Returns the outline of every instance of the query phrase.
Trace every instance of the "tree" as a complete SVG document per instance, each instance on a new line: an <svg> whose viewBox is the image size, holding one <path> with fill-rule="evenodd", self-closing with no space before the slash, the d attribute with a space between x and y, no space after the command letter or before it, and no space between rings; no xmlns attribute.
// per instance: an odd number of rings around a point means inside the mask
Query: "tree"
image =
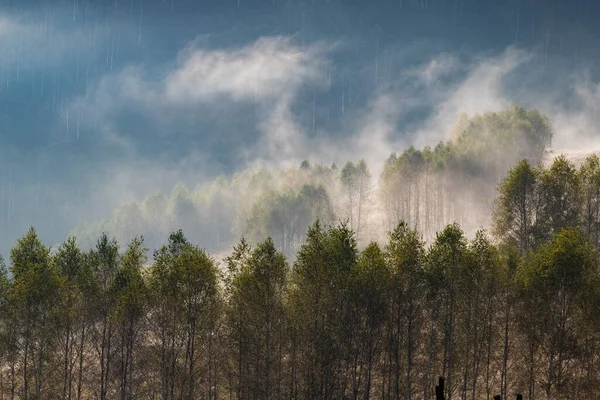
<svg viewBox="0 0 600 400"><path fill-rule="evenodd" d="M376 243L370 243L362 252L354 275L351 292L356 314L354 318L357 322L353 345L354 353L354 360L352 374L353 398L359 398L359 393L364 400L372 398L374 375L375 368L382 352L382 333L388 314L388 288L390 277L390 272L385 260L384 253ZM364 387L360 385L364 379Z"/></svg>
<svg viewBox="0 0 600 400"><path fill-rule="evenodd" d="M423 326L425 277L425 255L424 242L415 229L414 231L402 220L389 235L389 241L385 248L386 262L391 273L390 290L390 304L387 328L387 357L389 365L389 374L386 378L388 385L387 396L402 397L409 399L414 395L416 379L415 374L415 365L419 346L420 332Z"/></svg>
<svg viewBox="0 0 600 400"><path fill-rule="evenodd" d="M189 400L194 399L199 385L203 384L207 397L212 398L214 388L209 381L198 380L198 368L205 368L210 369L215 367L212 359L202 357L201 348L212 344L217 318L215 312L218 308L219 290L217 279L218 275L214 262L203 250L194 245L182 246L179 256L175 258L173 267L177 281L179 311L176 315L181 315L182 330L185 338L183 366L184 370L181 385L182 395Z"/></svg>
<svg viewBox="0 0 600 400"><path fill-rule="evenodd" d="M168 243L154 252L154 262L150 270L149 283L151 308L150 321L152 337L161 343L157 350L160 367L159 368L161 399L166 400L177 398L176 389L180 389L177 384L180 380L181 347L184 339L181 330L181 306L178 287L181 280L175 268L175 262L185 248L191 246L181 230L169 234Z"/></svg>
<svg viewBox="0 0 600 400"><path fill-rule="evenodd" d="M471 398L475 399L483 386L487 397L492 397L492 387L496 385L493 372L494 349L499 337L497 333L499 309L497 304L500 299L501 292L502 272L499 254L484 231L478 231L468 247L467 253L458 278L458 303L461 310L458 334L462 339L459 344L463 362L462 398L466 398L467 392L471 390ZM480 384L480 377L484 377L484 386Z"/></svg>
<svg viewBox="0 0 600 400"><path fill-rule="evenodd" d="M463 232L457 224L451 224L438 234L427 255L427 269L429 282L430 298L429 311L433 319L441 330L442 352L443 356L441 362L442 375L447 377L446 392L447 399L451 400L456 389L455 382L459 378L456 374L460 364L459 359L461 354L457 352L457 319L460 309L460 303L456 300L460 293L460 278L463 273L462 269L466 266L467 248L467 242ZM437 329L431 329L432 338L430 342L430 347L438 340L435 336ZM430 348L430 354L434 350Z"/></svg>
<svg viewBox="0 0 600 400"><path fill-rule="evenodd" d="M286 321L284 307L288 265L283 254L277 251L272 240L268 239L253 250L244 267L232 280L230 304L230 329L235 347L241 349L235 358L239 358L240 367L238 377L240 381L239 395L266 398L282 398L283 358L283 349L287 347L284 331ZM244 251L244 242L237 249L240 253Z"/></svg>
<svg viewBox="0 0 600 400"><path fill-rule="evenodd" d="M147 300L148 293L142 273L142 269L147 260L145 255L147 251L143 244L143 237L135 238L130 242L126 251L122 257L121 267L115 277L112 289L115 299L115 309L112 317L119 326L120 363L119 368L120 398L124 400L136 397L133 386L134 382L135 351L137 347L140 332L143 326L142 322L146 312Z"/></svg>
<svg viewBox="0 0 600 400"><path fill-rule="evenodd" d="M149 286L152 292L152 337L160 344L157 348L160 362L160 390L163 400L179 398L192 399L198 395L212 398L215 394L214 376L215 362L211 349L214 343L220 308L219 288L217 282L218 272L213 261L206 252L188 242L183 232L179 230L170 234L168 244L154 253L155 261L150 273ZM204 392L197 394L202 387Z"/></svg>
<svg viewBox="0 0 600 400"><path fill-rule="evenodd" d="M349 287L351 274L357 266L358 254L353 233L345 224L324 230L318 221L309 228L306 242L300 249L292 271L291 306L293 314L296 345L301 351L298 357L300 376L293 378L300 380L304 392L301 396L313 398L339 398L343 396L347 388L346 376L341 374L348 362L352 332L350 328L352 324L350 310Z"/></svg>
<svg viewBox="0 0 600 400"><path fill-rule="evenodd" d="M597 251L600 251L600 158L594 154L586 159L581 166L578 174L581 185L581 192L582 208L581 212L583 229L594 245Z"/></svg>
<svg viewBox="0 0 600 400"><path fill-rule="evenodd" d="M112 362L114 358L114 322L112 317L115 308L114 281L120 267L119 245L115 239L110 240L104 233L98 240L95 248L88 255L93 277L90 297L95 304L94 311L94 322L92 326L92 341L98 356L100 378L98 394L101 400L113 397L111 390L111 383L113 376L111 372Z"/></svg>
<svg viewBox="0 0 600 400"><path fill-rule="evenodd" d="M358 241L361 225L361 218L364 208L365 199L369 188L371 175L364 160L360 160L356 165L349 160L341 170L340 179L348 198L348 212L350 223L350 228L355 230Z"/></svg>
<svg viewBox="0 0 600 400"><path fill-rule="evenodd" d="M61 338L63 350L63 376L62 399L70 399L74 397L74 377L73 373L82 349L78 344L83 338L84 333L85 325L85 313L89 311L84 305L84 292L83 288L86 276L86 265L84 255L79 248L74 237L69 237L59 248L53 259L63 283L61 308L62 332Z"/></svg>
<svg viewBox="0 0 600 400"><path fill-rule="evenodd" d="M12 399L15 398L17 390L17 381L18 343L19 338L17 320L14 304L10 296L11 292L12 281L9 277L9 271L3 257L0 254L0 354L0 360L7 370L5 376L3 372L0 372L0 392L5 393Z"/></svg>
<svg viewBox="0 0 600 400"><path fill-rule="evenodd" d="M27 398L32 395L39 399L46 394L44 384L51 370L47 368L48 360L52 357L53 344L56 339L56 330L59 296L61 285L56 268L51 261L50 252L48 248L42 244L33 226L17 243L11 250L11 258L13 282L9 295L12 299L14 306L20 315L17 321L19 328L19 334L22 339L21 348L23 382L22 397ZM34 391L30 392L30 383L33 371Z"/></svg>
<svg viewBox="0 0 600 400"><path fill-rule="evenodd" d="M327 223L332 222L334 218L333 210L328 193L322 185L317 186L304 184L298 192L290 191L284 193L272 192L262 197L255 205L244 229L244 233L252 243L258 243L271 237L277 249L281 250L288 259L292 260L305 238L308 227L318 219Z"/></svg>
<svg viewBox="0 0 600 400"><path fill-rule="evenodd" d="M493 217L494 233L506 243L516 245L522 254L534 248L537 237L536 230L538 223L539 202L538 183L538 172L533 169L527 160L523 160L510 170L499 186L499 195L496 199Z"/></svg>
<svg viewBox="0 0 600 400"><path fill-rule="evenodd" d="M547 364L544 380L546 397L565 397L569 382L565 374L568 363L578 362L578 357L581 352L581 334L589 322L584 319L586 303L595 301L595 289L594 285L597 281L597 260L593 246L578 227L569 227L562 230L550 241L542 246L531 259L520 271L519 276L525 300L533 297L538 298L535 318L528 317L526 324L536 325L535 338L543 349ZM535 393L530 388L530 396Z"/></svg>
<svg viewBox="0 0 600 400"><path fill-rule="evenodd" d="M581 201L580 180L576 169L573 164L561 155L555 159L549 169L543 171L540 177L540 191L541 201L540 218L542 222L542 234L546 239L550 239L554 233L556 234L565 227L578 226L580 222L581 208Z"/></svg>

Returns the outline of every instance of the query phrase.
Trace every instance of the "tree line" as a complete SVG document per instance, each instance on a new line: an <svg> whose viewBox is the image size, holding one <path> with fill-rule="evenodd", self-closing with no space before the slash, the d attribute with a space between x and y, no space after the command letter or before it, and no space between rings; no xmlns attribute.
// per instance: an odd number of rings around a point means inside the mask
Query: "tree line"
<svg viewBox="0 0 600 400"><path fill-rule="evenodd" d="M105 231L123 242L143 233L148 247L157 248L172 230L183 229L191 240L201 243L211 252L226 252L242 235L255 244L271 237L289 259L293 259L304 241L308 227L317 217L325 224L347 219L361 247L367 245L371 240L385 241L385 232L392 230L401 219L416 228L429 240L449 223L458 222L465 231L472 235L479 227L489 225L497 185L511 167L524 158L534 165L541 161L554 133L548 119L537 110L514 106L501 111L472 116L460 115L448 133L449 139L433 147L418 149L411 147L399 154L394 153L386 160L379 176L374 176L365 160L348 161L343 164L327 166L306 161L280 170L257 166L240 171L229 179L222 177L191 189L181 183L176 185L170 194L154 193L139 203L126 204L104 220L83 224L72 232L86 249L92 247L100 234Z"/></svg>
<svg viewBox="0 0 600 400"><path fill-rule="evenodd" d="M9 262L0 265L0 399L312 399L435 399L438 376L445 376L444 393L446 399L507 399L521 392L525 399L594 398L600 394L600 321L597 312L600 301L600 274L598 268L598 194L600 190L600 161L592 156L578 169L562 156L547 168L524 161L514 166L500 184L493 216L492 236L481 229L470 239L456 222L443 227L428 244L415 226L402 220L389 232L385 241L359 246L348 220L336 224L312 223L292 263L269 237L253 245L244 238L220 261L187 239L182 230L174 230L151 257L142 237L135 237L122 248L114 238L102 233L91 250L82 250L73 236L54 250L43 244L32 227L11 249Z"/></svg>

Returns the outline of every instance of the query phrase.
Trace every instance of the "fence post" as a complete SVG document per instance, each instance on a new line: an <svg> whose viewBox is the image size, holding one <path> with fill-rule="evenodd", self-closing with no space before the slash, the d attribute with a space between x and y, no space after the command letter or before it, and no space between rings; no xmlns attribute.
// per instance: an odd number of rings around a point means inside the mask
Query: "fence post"
<svg viewBox="0 0 600 400"><path fill-rule="evenodd" d="M437 385L435 389L436 395L436 400L445 400L444 393L444 379L443 377L439 377L439 382L438 387Z"/></svg>

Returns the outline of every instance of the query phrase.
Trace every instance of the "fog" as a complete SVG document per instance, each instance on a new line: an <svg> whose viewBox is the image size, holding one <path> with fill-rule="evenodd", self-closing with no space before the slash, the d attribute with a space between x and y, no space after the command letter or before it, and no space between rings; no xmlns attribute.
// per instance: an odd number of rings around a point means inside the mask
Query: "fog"
<svg viewBox="0 0 600 400"><path fill-rule="evenodd" d="M285 173L307 159L311 165L338 166L364 159L373 178L368 192L375 196L384 163L392 152L400 153L412 144L419 148L450 138L457 115L498 111L515 104L536 108L549 117L554 129L554 152L579 153L600 149L598 138L600 91L597 81L598 42L594 21L600 11L593 1L580 1L576 7L556 1L544 9L535 2L484 5L477 1L450 2L438 1L313 1L119 1L25 2L5 7L0 15L0 253L6 254L13 243L33 224L47 243L58 244L83 223L109 218L117 208L161 191L168 199L177 182L204 194L218 176L238 182L227 195L251 209L252 202L272 190L290 186L299 191L302 179L291 185ZM381 205L374 200L363 216L365 227L364 240L379 238L389 228ZM343 219L346 200L337 179L325 183L338 217ZM474 204L472 226L487 227L487 204ZM273 172L269 184L240 183L261 168ZM213 235L212 226L195 228L198 240ZM229 244L218 242L202 245L221 252ZM232 229L231 240L240 230Z"/></svg>

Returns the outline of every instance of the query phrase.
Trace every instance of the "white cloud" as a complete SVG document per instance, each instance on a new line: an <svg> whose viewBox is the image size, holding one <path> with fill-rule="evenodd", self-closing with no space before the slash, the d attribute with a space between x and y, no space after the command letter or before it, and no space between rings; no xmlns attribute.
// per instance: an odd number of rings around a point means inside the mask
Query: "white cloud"
<svg viewBox="0 0 600 400"><path fill-rule="evenodd" d="M433 104L437 104L435 113L426 123L424 128L413 134L415 146L432 145L447 138L450 128L458 115L464 113L471 115L488 111L497 111L511 105L512 101L504 91L504 79L518 67L527 61L530 56L526 53L513 48L509 48L498 56L479 60L470 69L465 79L456 85L450 87L444 86L433 95L438 98Z"/></svg>
<svg viewBox="0 0 600 400"><path fill-rule="evenodd" d="M321 50L318 46L303 50L291 44L287 38L277 37L273 38L262 38L248 46L228 51L224 50L188 49L180 54L180 62L176 70L167 77L165 84L165 93L169 101L176 103L214 100L214 96L225 95L237 101L243 101L273 98L277 98L295 91L301 85L321 78L319 67Z"/></svg>
<svg viewBox="0 0 600 400"><path fill-rule="evenodd" d="M458 69L460 62L457 56L452 54L444 53L439 56L434 58L426 65L419 68L416 73L420 80L424 82L425 84L430 85L438 80L451 74Z"/></svg>
<svg viewBox="0 0 600 400"><path fill-rule="evenodd" d="M57 67L68 59L78 57L83 61L94 49L90 44L89 38L83 29L75 27L67 27L57 26L49 20L41 23L24 17L0 13L0 58L3 63L17 65L21 63L30 67L42 68L51 67ZM97 32L97 41L102 35L106 34L108 27Z"/></svg>
<svg viewBox="0 0 600 400"><path fill-rule="evenodd" d="M600 84L593 82L586 76L578 76L571 86L573 97L567 105L560 105L555 102L544 104L543 109L551 118L556 134L552 146L566 152L596 151L600 150Z"/></svg>
<svg viewBox="0 0 600 400"><path fill-rule="evenodd" d="M70 105L71 113L77 112L83 115L87 125L96 127L102 132L110 132L114 141L115 130L112 121L113 117L125 107L133 106L150 118L162 124L173 113L193 114L198 105L212 104L224 100L239 102L256 102L261 110L262 116L258 127L263 133L255 148L245 154L248 160L263 157L272 160L286 160L305 146L301 129L296 122L291 109L299 89L306 85L324 84L324 47L317 45L300 48L292 44L286 37L267 37L243 47L226 50L221 49L213 50L191 46L180 52L172 70L161 80L150 79L141 67L128 67L118 73L103 77L89 95L76 98Z"/></svg>

